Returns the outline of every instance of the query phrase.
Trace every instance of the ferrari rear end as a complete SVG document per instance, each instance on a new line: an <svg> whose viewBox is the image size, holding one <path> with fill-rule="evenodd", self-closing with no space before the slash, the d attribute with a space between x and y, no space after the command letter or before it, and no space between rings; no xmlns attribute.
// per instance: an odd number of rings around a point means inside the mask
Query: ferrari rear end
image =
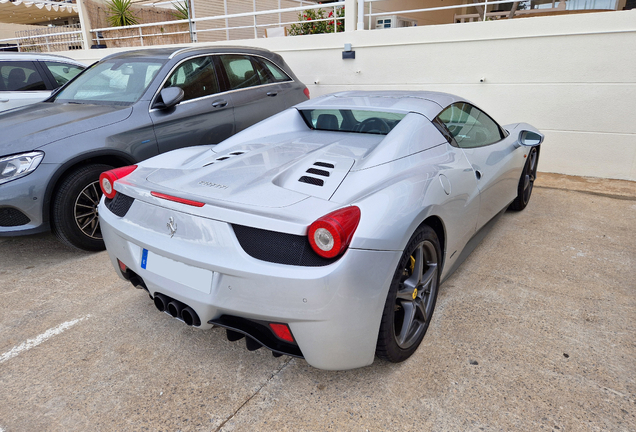
<svg viewBox="0 0 636 432"><path fill-rule="evenodd" d="M400 252L363 250L348 247L361 216L358 207L341 205L295 192L268 199L281 207L249 206L241 202L241 192L235 189L229 198L220 199L229 187L219 183L200 186L213 195L185 193L167 186L191 179L187 171L160 170L142 165L117 169L102 174L100 182L106 196L99 205L100 223L110 259L122 278L148 291L156 307L189 325L205 329L215 326L225 327L229 340L246 339L247 349L268 348L275 354L302 357L313 366L324 369L349 369L367 365L373 362L384 297ZM184 149L180 153L184 159L200 150ZM258 181L249 178L250 188L258 188ZM199 169L195 181L205 183Z"/></svg>

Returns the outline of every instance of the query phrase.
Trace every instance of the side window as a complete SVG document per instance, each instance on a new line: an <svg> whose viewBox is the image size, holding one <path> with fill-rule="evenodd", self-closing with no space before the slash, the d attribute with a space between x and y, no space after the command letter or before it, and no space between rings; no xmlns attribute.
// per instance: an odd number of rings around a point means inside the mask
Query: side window
<svg viewBox="0 0 636 432"><path fill-rule="evenodd" d="M0 86L0 90L11 91L27 91L46 90L46 85L32 62L2 62L0 65L0 78L3 82Z"/></svg>
<svg viewBox="0 0 636 432"><path fill-rule="evenodd" d="M222 63L227 75L231 89L240 89L260 85L262 78L264 83L268 82L263 66L258 65L256 62L253 62L250 56L242 55L222 55L221 58Z"/></svg>
<svg viewBox="0 0 636 432"><path fill-rule="evenodd" d="M457 143L460 148L471 148L489 145L501 140L505 137L501 129L495 121L482 111L471 105L466 103L457 103L451 105L439 114L438 118L447 128Z"/></svg>
<svg viewBox="0 0 636 432"><path fill-rule="evenodd" d="M75 65L57 62L52 62L46 61L42 63L47 68L54 78L58 87L63 85L82 71L84 68Z"/></svg>
<svg viewBox="0 0 636 432"><path fill-rule="evenodd" d="M184 92L184 101L206 96L214 94L219 92L219 87L213 59L210 55L191 59L184 62L173 72L166 82L164 87L180 87Z"/></svg>
<svg viewBox="0 0 636 432"><path fill-rule="evenodd" d="M274 82L280 82L291 81L291 78L284 72L270 61L263 59L259 59L260 62L263 63L270 73L272 77Z"/></svg>

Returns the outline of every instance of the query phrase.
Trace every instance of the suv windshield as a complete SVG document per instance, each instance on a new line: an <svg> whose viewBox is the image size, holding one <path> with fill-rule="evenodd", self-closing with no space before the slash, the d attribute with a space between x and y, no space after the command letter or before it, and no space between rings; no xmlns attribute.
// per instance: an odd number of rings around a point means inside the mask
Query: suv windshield
<svg viewBox="0 0 636 432"><path fill-rule="evenodd" d="M148 87L164 63L155 59L144 59L140 60L132 59L112 59L95 64L55 95L53 100L60 102L91 103L120 104L130 104L138 100Z"/></svg>
<svg viewBox="0 0 636 432"><path fill-rule="evenodd" d="M402 119L407 114L401 113L362 110L333 109L317 109L313 110L300 110L301 115L309 127L316 130L335 131L376 134L387 135Z"/></svg>

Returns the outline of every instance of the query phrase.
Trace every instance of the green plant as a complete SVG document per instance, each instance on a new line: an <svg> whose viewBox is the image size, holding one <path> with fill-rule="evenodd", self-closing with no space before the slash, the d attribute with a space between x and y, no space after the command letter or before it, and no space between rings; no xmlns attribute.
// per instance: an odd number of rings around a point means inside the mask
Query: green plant
<svg viewBox="0 0 636 432"><path fill-rule="evenodd" d="M334 25L336 25L336 32L340 32L344 31L344 7L338 7L336 10L335 18L333 9L326 15L324 9L312 9L303 11L303 13L299 13L298 20L304 22L297 24L292 24L289 33L291 35L304 35L309 34L332 33L334 32ZM333 18L330 20L325 20L325 19Z"/></svg>
<svg viewBox="0 0 636 432"><path fill-rule="evenodd" d="M178 20L185 20L189 18L189 13L188 9L187 0L183 1L185 2L176 2L172 3L175 10L172 15Z"/></svg>
<svg viewBox="0 0 636 432"><path fill-rule="evenodd" d="M108 22L110 26L114 27L134 25L138 24L137 17L131 12L131 0L112 0L107 4L108 8Z"/></svg>

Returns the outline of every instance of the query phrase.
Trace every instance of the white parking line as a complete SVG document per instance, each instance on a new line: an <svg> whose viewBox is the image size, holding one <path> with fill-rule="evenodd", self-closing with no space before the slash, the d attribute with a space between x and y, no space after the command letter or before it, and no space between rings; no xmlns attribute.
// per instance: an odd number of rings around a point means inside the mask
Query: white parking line
<svg viewBox="0 0 636 432"><path fill-rule="evenodd" d="M37 346L50 338L63 332L74 325L91 316L87 314L87 316L63 323L54 328L48 330L42 334L32 339L29 339L18 346L15 347L0 356L0 364L15 357L21 353ZM0 428L0 432L4 431Z"/></svg>

